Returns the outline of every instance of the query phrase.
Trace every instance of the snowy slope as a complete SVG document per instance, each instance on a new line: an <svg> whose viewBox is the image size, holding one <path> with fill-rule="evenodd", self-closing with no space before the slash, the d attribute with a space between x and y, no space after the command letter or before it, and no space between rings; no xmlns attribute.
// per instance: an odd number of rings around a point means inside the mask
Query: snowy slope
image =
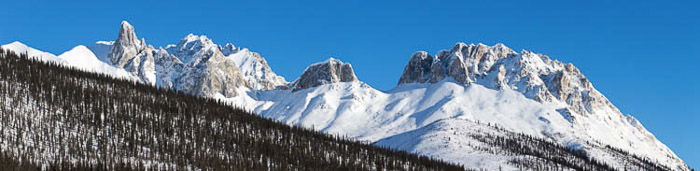
<svg viewBox="0 0 700 171"><path fill-rule="evenodd" d="M381 146L409 151L415 153L424 154L433 157L445 159L451 162L459 163L472 168L485 169L501 168L507 170L517 170L509 161L524 156L516 155L507 155L500 153L490 151L485 149L494 149L493 145L479 141L472 134L499 136L506 136L508 132L479 124L460 118L451 118L449 119L440 120L419 129L388 137L376 142L376 145Z"/></svg>
<svg viewBox="0 0 700 171"><path fill-rule="evenodd" d="M553 134L570 131L565 125L566 120L560 115L554 113L555 107L540 104L526 98L514 91L495 91L479 85L463 86L449 80L432 84L418 84L402 87L386 92L376 90L364 83L358 82L328 84L317 87L294 92L287 90L278 90L259 93L257 100L275 102L269 107L254 110L266 117L277 119L292 124L297 124L315 128L327 132L337 134L343 134L360 140L373 142L382 138L425 126L437 120L456 117L469 118L486 122L501 123L515 130L521 130L531 134ZM549 123L541 121L540 117L550 119Z"/></svg>
<svg viewBox="0 0 700 171"><path fill-rule="evenodd" d="M445 79L453 79L458 83L465 86L476 85L482 85L490 89L515 91L536 102L556 108L553 113L562 116L569 123L556 124L567 127L572 127L578 139L597 141L638 154L649 157L666 165L684 168L683 162L667 147L659 141L636 120L632 116L621 113L603 94L596 90L592 84L574 65L552 60L547 56L524 50L518 53L501 44L490 46L479 44L471 44L457 43L452 49L439 51L434 57L425 52L417 52L411 58L399 82L399 86L418 83L425 84L433 84ZM553 135L544 135L556 139L565 144L567 139L560 139Z"/></svg>
<svg viewBox="0 0 700 171"><path fill-rule="evenodd" d="M37 50L26 45L18 41L16 41L9 44L4 45L0 46L1 48L13 51L16 53L21 54L26 54L30 57L33 57L40 60L44 61L60 63L66 62L62 60L53 54Z"/></svg>
<svg viewBox="0 0 700 171"><path fill-rule="evenodd" d="M57 57L66 62L67 66L70 66L86 71L107 74L118 78L122 78L134 80L138 79L121 68L118 68L112 65L108 64L101 60L89 49L85 46L79 45Z"/></svg>
<svg viewBox="0 0 700 171"><path fill-rule="evenodd" d="M100 61L105 62L103 63L111 64L111 62L109 58L109 54L114 43L113 41L99 41L94 44L85 46L92 51Z"/></svg>
<svg viewBox="0 0 700 171"><path fill-rule="evenodd" d="M280 86L288 84L284 77L279 76L275 74L269 66L266 60L257 53L253 52L246 48L242 49L224 49L227 47L231 48L234 47L232 44L227 44L227 46L222 47L222 51L227 59L234 61L238 66L249 87L255 90L270 90Z"/></svg>
<svg viewBox="0 0 700 171"><path fill-rule="evenodd" d="M588 132L571 124L566 116L557 111L565 104L544 104L528 98L519 92L509 89L495 90L476 84L465 86L453 80L448 79L432 84L416 84L404 85L387 92L378 91L364 83L354 82L328 84L298 91L284 90L276 90L256 93L256 100L264 102L253 111L266 117L275 119L289 124L305 126L329 133L343 135L367 142L376 142L381 145L432 156L464 164L470 167L494 169L508 161L519 157L509 157L502 154L490 154L463 148L473 140L463 140L465 136L459 134L436 138L425 138L408 132L422 130L423 134L445 134L440 132L443 128L430 129L426 127L440 121L456 119L497 125L509 132L526 134L548 140L570 148L583 149L594 158L618 169L624 167L626 160L617 152L604 148L608 143L597 142ZM489 133L481 129L474 130L470 124L450 124L451 127L484 133ZM404 137L400 140L388 141L383 139L394 136ZM452 141L437 143L441 139L452 139ZM639 155L643 153L626 149Z"/></svg>
<svg viewBox="0 0 700 171"><path fill-rule="evenodd" d="M124 69L116 67L101 60L94 54L92 50L85 46L81 45L77 46L70 50L65 52L58 56L32 48L18 41L12 43L0 46L4 49L10 50L19 53L25 53L30 57L44 61L55 62L63 65L77 68L86 71L106 74L120 78L136 80L131 74L127 73ZM99 47L95 49L99 52L100 48ZM97 44L103 44L105 43L99 42Z"/></svg>
<svg viewBox="0 0 700 171"><path fill-rule="evenodd" d="M299 91L281 90L259 93L258 100L270 102L254 110L261 115L288 123L311 127L324 132L346 135L363 141L373 142L379 139L420 128L440 119L459 117L486 123L496 123L509 130L552 140L563 145L591 149L590 154L597 158L603 158L610 155L606 152L595 151L590 145L586 145L588 141L600 142L599 146L607 145L650 158L665 165L680 169L687 169L684 163L667 147L658 141L632 117L621 113L587 82L577 69L530 52L524 51L520 54L510 51L510 55L505 55L500 59L492 58L497 70L485 69L484 73L493 72L495 76L475 74L469 76L468 68L462 63L463 72L449 69L443 73L458 73L441 77L439 81L420 83L406 82L387 92L378 91L363 83L332 83ZM460 63L451 62L438 67L448 68ZM554 95L565 93L570 93L564 100ZM567 78L581 80L581 82L567 82ZM616 165L617 160L607 160L612 165ZM432 153L437 151L417 151L421 153ZM456 61L467 61L466 57ZM461 53L466 52L458 48ZM501 45L496 48L506 47Z"/></svg>
<svg viewBox="0 0 700 171"><path fill-rule="evenodd" d="M477 169L492 170L496 169L501 170L670 170L670 168L654 165L655 163L642 157L626 154L621 151L594 142L590 143L586 142L583 146L561 145L553 141L531 136L525 134L512 132L493 123L482 123L463 118L450 118L437 121L418 129L382 139L376 142L375 145L409 151L447 160Z"/></svg>

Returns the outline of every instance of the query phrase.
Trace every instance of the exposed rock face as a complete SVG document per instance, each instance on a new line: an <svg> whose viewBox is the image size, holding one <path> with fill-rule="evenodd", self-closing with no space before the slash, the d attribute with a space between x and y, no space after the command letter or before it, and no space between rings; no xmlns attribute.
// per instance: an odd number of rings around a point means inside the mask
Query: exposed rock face
<svg viewBox="0 0 700 171"><path fill-rule="evenodd" d="M591 83L571 64L565 64L558 61L552 61L546 56L526 51L517 53L500 43L492 46L458 43L450 51L440 51L436 57L432 57L426 52L418 52L413 55L405 68L398 84L415 83L434 83L449 77L460 83L466 84L477 83L494 89L509 88L522 92L525 96L541 102L550 102L556 99L570 105L572 111L581 114L587 114L592 113L594 108L610 108L617 110L605 97L592 87Z"/></svg>
<svg viewBox="0 0 700 171"><path fill-rule="evenodd" d="M212 54L213 57L209 59L200 65L196 65L196 67L189 67L184 70L180 78L175 81L175 89L191 94L203 96L212 96L218 93L226 97L232 97L238 95L236 89L246 85L244 81L240 76L240 73L235 63L224 60L222 55Z"/></svg>
<svg viewBox="0 0 700 171"><path fill-rule="evenodd" d="M148 84L155 85L156 79L156 73L155 68L154 57L156 52L153 47L149 46L143 50L136 56L130 59L123 67L126 70L134 74L140 78L143 82Z"/></svg>
<svg viewBox="0 0 700 171"><path fill-rule="evenodd" d="M228 56L232 54L234 54L240 51L241 49L238 47L237 47L231 43L228 43L223 46L219 47L221 51L224 55L224 56Z"/></svg>
<svg viewBox="0 0 700 171"><path fill-rule="evenodd" d="M300 78L293 83L293 91L296 91L304 89L318 86L326 84L341 82L357 82L358 80L353 71L352 66L334 58L330 58L329 60L319 63L314 64L308 67L303 73Z"/></svg>
<svg viewBox="0 0 700 171"><path fill-rule="evenodd" d="M260 56L260 54L251 51L245 48L243 49L238 48L229 43L224 46L220 48L226 59L234 61L239 69L244 79L249 87L254 90L269 90L274 89L278 87L283 86L288 84L284 77L279 76L274 73L270 67L265 59Z"/></svg>
<svg viewBox="0 0 700 171"><path fill-rule="evenodd" d="M197 95L209 96L219 93L227 97L236 96L236 88L245 87L255 90L270 90L288 84L284 78L275 74L269 66L266 60L257 53L237 47L230 43L223 46L216 45L208 37L189 34L175 45L169 45L165 48L156 49L147 45L143 39L139 40L133 27L128 22L123 21L118 35L107 55L107 61L139 78L141 82L165 88L169 88Z"/></svg>
<svg viewBox="0 0 700 171"><path fill-rule="evenodd" d="M139 40L136 35L134 28L126 21L122 21L119 33L115 42L111 50L109 57L112 63L117 66L122 67L126 65L129 61L146 48L145 40Z"/></svg>
<svg viewBox="0 0 700 171"><path fill-rule="evenodd" d="M178 79L185 68L184 63L174 56L168 53L164 48L160 48L156 53L155 57L156 75L157 81L156 86L170 89L174 89L175 85L174 81Z"/></svg>
<svg viewBox="0 0 700 171"><path fill-rule="evenodd" d="M190 34L186 36L186 37L179 41L177 45L172 45L167 47L166 49L168 53L173 55L183 62L192 66L199 64L202 62L207 60L214 55L214 52L218 52L223 56L218 48L218 45L214 44L208 37L204 36L199 36Z"/></svg>
<svg viewBox="0 0 700 171"><path fill-rule="evenodd" d="M119 33L116 40L113 45L108 56L112 63L117 67L123 68L127 71L137 76L145 83L155 85L156 80L155 73L154 55L155 51L153 47L147 46L144 39L139 40L137 37L133 27L127 21L122 21Z"/></svg>
<svg viewBox="0 0 700 171"><path fill-rule="evenodd" d="M423 83L427 82L431 77L431 73L434 57L430 56L427 52L423 51L415 53L411 58L409 62L405 68L401 77L398 84L411 83Z"/></svg>
<svg viewBox="0 0 700 171"><path fill-rule="evenodd" d="M254 77L247 80L242 77L239 67L235 60L228 59L223 55L222 50L228 53L238 53L240 49L230 44L221 48L205 36L188 35L176 45L170 45L166 48L156 49L145 44L145 40L138 40L133 27L128 23L123 21L119 33L108 55L108 59L117 67L122 68L133 75L138 77L141 82L165 88L169 88L196 95L209 96L220 94L226 97L232 97L237 95L237 89L241 87L248 87L248 82L255 82ZM255 75L257 71L251 71L250 75ZM267 71L272 72L267 65ZM271 83L269 87L277 86ZM282 84L287 83L282 80Z"/></svg>
<svg viewBox="0 0 700 171"><path fill-rule="evenodd" d="M434 83L442 80L447 77L451 77L459 82L464 84L473 82L477 80L477 76L482 75L490 69L497 59L501 59L506 57L511 54L516 54L512 51L500 43L492 47L481 44L475 45L473 44L469 45L462 43L458 43L449 51L440 51L436 57L432 57L428 53L423 51L415 53L412 57L408 65L404 68L404 72L398 84L411 83Z"/></svg>
<svg viewBox="0 0 700 171"><path fill-rule="evenodd" d="M526 97L542 103L560 107L556 111L572 124L575 129L582 130L595 139L609 139L613 137L620 139L632 137L639 137L643 141L631 142L627 144L608 141L605 143L616 144L620 147L629 147L626 149L643 149L662 153L668 156L672 163L683 163L666 146L662 144L635 119L631 116L622 114L604 95L594 88L590 81L572 64L567 64L551 59L547 56L524 50L518 53L501 44L492 46L458 43L450 51L442 50L434 58L425 52L418 52L413 55L406 66L399 81L399 85L411 83L434 83L446 79L452 79L456 82L467 85L472 84L478 84L493 89L510 89L520 92ZM634 128L629 130L600 130L600 126L612 128Z"/></svg>
<svg viewBox="0 0 700 171"><path fill-rule="evenodd" d="M198 36L190 34L174 46L169 46L166 50L168 53L173 55L176 59L163 55L163 64L167 64L165 68L175 66L169 69L177 69L177 66L185 66L179 71L169 71L169 73L180 73L179 77L175 76L174 80L162 81L166 83L174 85L174 89L196 95L211 96L218 93L228 97L232 97L237 95L236 90L242 86L248 86L242 77L239 69L235 62L231 60L227 60L221 52L218 46L205 36Z"/></svg>

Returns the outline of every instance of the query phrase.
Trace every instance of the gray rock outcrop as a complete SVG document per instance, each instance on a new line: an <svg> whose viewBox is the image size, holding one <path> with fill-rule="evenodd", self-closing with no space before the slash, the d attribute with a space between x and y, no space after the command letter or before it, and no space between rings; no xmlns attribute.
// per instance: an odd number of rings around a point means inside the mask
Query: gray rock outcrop
<svg viewBox="0 0 700 171"><path fill-rule="evenodd" d="M275 73L272 70L268 63L261 55L246 48L241 49L229 43L219 48L227 60L232 60L237 64L244 79L249 87L254 90L271 90L288 84L284 77L279 76Z"/></svg>
<svg viewBox="0 0 700 171"><path fill-rule="evenodd" d="M350 64L344 63L342 61L332 58L329 59L329 60L319 63L314 64L308 67L303 73L299 79L295 81L292 85L294 91L315 87L322 85L327 84L342 82L357 82L358 80Z"/></svg>
<svg viewBox="0 0 700 171"><path fill-rule="evenodd" d="M242 77L239 69L236 63L231 60L227 60L217 45L205 36L198 36L190 34L183 39L175 46L170 46L165 50L176 58L169 57L173 61L162 61L170 66L183 66L182 70L171 72L178 75L174 76L170 81L176 90L182 91L191 94L207 96L212 96L216 94L220 94L226 97L232 97L237 95L237 89L243 86L248 86Z"/></svg>
<svg viewBox="0 0 700 171"><path fill-rule="evenodd" d="M232 97L237 95L237 89L243 86L248 86L247 82L243 79L240 71L235 61L226 59L222 52L223 49L228 53L238 52L238 48L230 44L226 46L222 49L205 36L188 35L176 45L171 45L166 48L161 48L157 50L151 46L147 46L144 39L139 40L135 33L134 27L124 20L121 24L119 33L107 57L116 67L121 68L138 77L141 82L164 88L168 88L184 92L195 95L206 96L212 96L220 94L226 97Z"/></svg>
<svg viewBox="0 0 700 171"><path fill-rule="evenodd" d="M565 64L555 60L551 60L546 56L528 51L516 52L501 44L497 44L493 46L488 46L481 44L469 44L459 43L448 51L444 50L439 52L437 56L433 57L426 52L418 52L413 55L404 69L403 74L399 80L399 85L410 83L435 83L448 78L463 84L470 84L474 83L495 89L509 88L521 92L527 97L542 102L549 102L556 100L569 104L569 110L579 114L593 114L595 109L607 108L617 112L617 110L601 93L594 89L592 85L584 75L575 67L571 64Z"/></svg>
<svg viewBox="0 0 700 171"><path fill-rule="evenodd" d="M124 67L129 61L146 48L145 40L139 40L137 36L133 27L127 21L122 21L120 28L119 33L115 41L109 54L109 58L113 64L120 67Z"/></svg>
<svg viewBox="0 0 700 171"><path fill-rule="evenodd" d="M147 46L144 39L139 40L135 32L134 27L125 21L122 21L119 33L108 55L108 59L117 67L122 68L134 75L139 77L142 82L153 85L156 83L154 57L155 51L153 47Z"/></svg>

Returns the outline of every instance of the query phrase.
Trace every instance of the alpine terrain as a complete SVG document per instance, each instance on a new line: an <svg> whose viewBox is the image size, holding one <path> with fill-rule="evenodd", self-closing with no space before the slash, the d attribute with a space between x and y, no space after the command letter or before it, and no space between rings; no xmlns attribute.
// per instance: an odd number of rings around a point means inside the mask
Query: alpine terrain
<svg viewBox="0 0 700 171"><path fill-rule="evenodd" d="M336 136L328 135L304 128L279 123L226 104L219 100L191 95L167 89L158 89L150 85L128 80L114 78L109 75L86 72L52 63L42 63L0 48L0 170L464 170L463 166L392 149L382 148Z"/></svg>
<svg viewBox="0 0 700 171"><path fill-rule="evenodd" d="M145 39L139 39L133 26L123 21L115 41L100 41L93 45L78 46L58 56L32 48L19 42L2 45L3 49L26 55L30 58L140 83L158 88L216 100L228 105L244 108L260 116L290 125L298 126L379 146L427 156L457 164L473 169L536 170L548 169L583 170L691 170L686 164L632 116L621 112L572 64L555 60L545 55L526 50L516 51L503 44L488 45L457 43L454 47L431 54L423 51L411 55L395 88L386 91L378 90L360 80L354 73L352 65L333 58L308 66L300 77L290 82L273 72L265 59L259 54L232 44L218 45L206 36L188 35L175 44L157 48L147 44Z"/></svg>

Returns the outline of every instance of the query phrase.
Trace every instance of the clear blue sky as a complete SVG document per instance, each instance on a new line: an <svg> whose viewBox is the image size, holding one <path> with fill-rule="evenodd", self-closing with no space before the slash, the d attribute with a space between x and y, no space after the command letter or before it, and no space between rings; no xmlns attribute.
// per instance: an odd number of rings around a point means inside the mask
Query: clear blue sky
<svg viewBox="0 0 700 171"><path fill-rule="evenodd" d="M137 34L155 47L175 43L189 33L209 35L216 43L230 42L260 53L267 59L274 71L292 81L310 64L332 56L351 63L360 79L381 90L386 90L394 87L410 55L415 51L424 50L433 53L441 49L449 49L457 42L494 44L500 42L516 50L529 49L578 66L607 97L625 113L634 115L653 133L692 166L700 167L700 72L700 3L675 1L588 1L575 3L554 1L544 2L501 1L497 2L475 1L385 1L381 2L369 1L267 1L263 0L239 2L190 1L186 3L166 3L154 1L40 1L25 0L3 2L0 8L0 44L20 41L36 48L58 54L80 44L90 44L99 40L111 40L115 38L120 20L127 20L136 27Z"/></svg>

